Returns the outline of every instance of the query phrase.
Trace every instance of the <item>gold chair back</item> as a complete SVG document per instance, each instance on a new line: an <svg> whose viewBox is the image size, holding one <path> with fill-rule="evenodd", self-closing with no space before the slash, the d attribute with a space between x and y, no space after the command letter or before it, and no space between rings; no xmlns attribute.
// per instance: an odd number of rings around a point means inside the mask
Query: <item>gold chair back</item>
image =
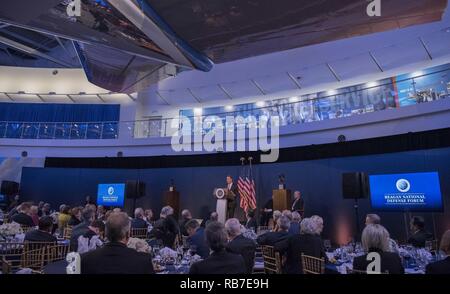
<svg viewBox="0 0 450 294"><path fill-rule="evenodd" d="M1 266L1 273L4 274L10 274L11 272L11 264L3 257L2 256L0 260Z"/></svg>
<svg viewBox="0 0 450 294"><path fill-rule="evenodd" d="M273 246L268 246L264 245L266 246L262 246L262 252L264 264L264 272L267 274L281 274L282 272L281 259L279 252L275 251Z"/></svg>
<svg viewBox="0 0 450 294"><path fill-rule="evenodd" d="M72 226L66 226L65 228L64 226L63 234L63 238L67 240L70 240L72 232Z"/></svg>
<svg viewBox="0 0 450 294"><path fill-rule="evenodd" d="M305 255L302 252L301 257L301 261L304 275L305 274L324 274L325 270L325 259L323 258L319 258L311 256Z"/></svg>
<svg viewBox="0 0 450 294"><path fill-rule="evenodd" d="M21 263L22 268L30 268L34 270L41 271L43 266L50 262L50 260L47 247L56 245L56 242L35 242L25 241L24 246Z"/></svg>
<svg viewBox="0 0 450 294"><path fill-rule="evenodd" d="M146 228L132 228L131 230L130 237L144 239L148 238L147 237L148 229Z"/></svg>
<svg viewBox="0 0 450 294"><path fill-rule="evenodd" d="M0 257L6 261L10 264L10 269L11 271L15 271L19 269L21 265L21 260L23 252L24 247L24 243L8 242L0 242Z"/></svg>
<svg viewBox="0 0 450 294"><path fill-rule="evenodd" d="M45 255L48 259L47 262L51 263L56 261L65 260L67 255L69 252L69 248L70 244L58 244L54 245L46 246L47 252Z"/></svg>

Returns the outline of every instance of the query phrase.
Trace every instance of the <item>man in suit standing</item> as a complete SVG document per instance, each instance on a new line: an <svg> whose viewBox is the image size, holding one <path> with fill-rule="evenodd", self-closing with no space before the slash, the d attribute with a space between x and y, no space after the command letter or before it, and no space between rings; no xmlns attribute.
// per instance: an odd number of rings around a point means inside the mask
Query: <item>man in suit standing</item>
<svg viewBox="0 0 450 294"><path fill-rule="evenodd" d="M233 178L231 176L227 176L226 179L227 185L226 187L228 191L227 196L228 203L227 204L227 219L233 218L235 213L235 211L237 204L238 189L237 185L233 182Z"/></svg>
<svg viewBox="0 0 450 294"><path fill-rule="evenodd" d="M81 255L81 274L150 274L154 273L153 265L150 254L137 251L127 247L130 231L130 221L126 213L116 212L110 215L106 223L106 236L109 241L103 247L86 253Z"/></svg>
<svg viewBox="0 0 450 294"><path fill-rule="evenodd" d="M209 246L213 253L205 260L194 263L190 268L189 274L244 274L246 271L246 266L243 258L241 255L230 253L225 250L227 241L227 236L224 225L218 222L212 222L206 227L205 232L207 245Z"/></svg>
<svg viewBox="0 0 450 294"><path fill-rule="evenodd" d="M246 274L251 274L253 271L256 246L254 241L248 238L244 237L241 233L241 225L238 219L233 218L226 221L225 226L228 236L229 241L226 247L227 251L232 253L239 254L243 257L245 264L247 269Z"/></svg>
<svg viewBox="0 0 450 294"><path fill-rule="evenodd" d="M302 198L301 199L301 195L300 191L295 191L294 194L294 200L291 209L292 212L296 211L296 212L300 213L301 216L303 216L304 208L304 202Z"/></svg>

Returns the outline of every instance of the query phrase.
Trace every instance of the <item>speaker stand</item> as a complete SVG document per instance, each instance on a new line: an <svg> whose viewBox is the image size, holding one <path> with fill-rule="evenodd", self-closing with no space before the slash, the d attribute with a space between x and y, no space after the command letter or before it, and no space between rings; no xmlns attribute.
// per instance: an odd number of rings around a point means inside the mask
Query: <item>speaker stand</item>
<svg viewBox="0 0 450 294"><path fill-rule="evenodd" d="M354 234L354 238L353 243L354 241L354 246L356 246L356 243L359 238L360 230L359 215L359 211L358 198L354 198L354 207L355 215L356 229L356 233Z"/></svg>

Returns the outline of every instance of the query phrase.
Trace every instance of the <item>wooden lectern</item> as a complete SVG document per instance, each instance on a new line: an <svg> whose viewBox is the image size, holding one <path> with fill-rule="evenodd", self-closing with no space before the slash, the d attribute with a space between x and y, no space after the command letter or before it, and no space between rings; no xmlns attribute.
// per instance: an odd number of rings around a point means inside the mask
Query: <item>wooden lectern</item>
<svg viewBox="0 0 450 294"><path fill-rule="evenodd" d="M174 216L178 221L180 210L180 193L177 191L165 191L164 193L163 204L164 206L168 205L172 207L174 211L173 217Z"/></svg>
<svg viewBox="0 0 450 294"><path fill-rule="evenodd" d="M282 189L275 189L277 190L273 190L273 211L277 210L281 211L286 210L291 210L291 204L292 206L291 197L291 192L290 190Z"/></svg>

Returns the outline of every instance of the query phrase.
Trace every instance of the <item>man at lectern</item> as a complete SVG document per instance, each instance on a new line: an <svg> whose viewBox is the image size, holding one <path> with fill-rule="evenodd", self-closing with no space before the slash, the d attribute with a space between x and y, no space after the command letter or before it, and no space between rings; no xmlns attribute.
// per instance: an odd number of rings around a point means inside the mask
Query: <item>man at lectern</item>
<svg viewBox="0 0 450 294"><path fill-rule="evenodd" d="M290 209L294 212L295 211L299 213L303 218L304 206L304 202L302 198L301 199L301 195L300 191L295 191L294 194L294 200L292 205L292 209Z"/></svg>
<svg viewBox="0 0 450 294"><path fill-rule="evenodd" d="M228 201L227 204L227 219L233 218L234 216L237 201L238 189L237 185L233 183L233 179L231 176L227 176L226 179L227 184L226 189L227 187L227 193L226 197Z"/></svg>

